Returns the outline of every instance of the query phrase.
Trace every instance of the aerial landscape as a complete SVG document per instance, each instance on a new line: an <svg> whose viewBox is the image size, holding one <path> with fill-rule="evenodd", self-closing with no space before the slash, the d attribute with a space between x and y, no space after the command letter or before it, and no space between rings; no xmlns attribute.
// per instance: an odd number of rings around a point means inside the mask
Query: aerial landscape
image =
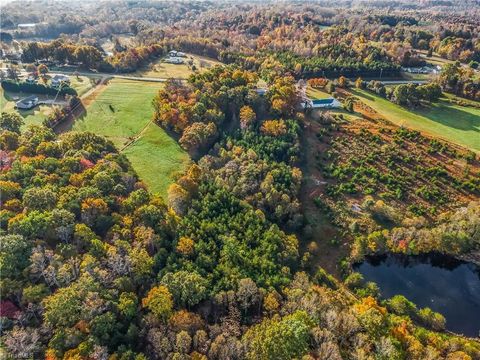
<svg viewBox="0 0 480 360"><path fill-rule="evenodd" d="M89 360L342 360L480 360L480 1L469 0L0 0L0 359Z"/></svg>

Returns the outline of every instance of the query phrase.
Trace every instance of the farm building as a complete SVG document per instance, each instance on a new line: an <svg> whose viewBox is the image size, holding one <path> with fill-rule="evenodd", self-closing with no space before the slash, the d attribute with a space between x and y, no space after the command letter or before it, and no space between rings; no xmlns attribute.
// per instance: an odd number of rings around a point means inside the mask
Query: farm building
<svg viewBox="0 0 480 360"><path fill-rule="evenodd" d="M335 98L331 97L332 98L320 99L308 99L303 103L303 107L306 108L306 107L313 108L337 108L341 107L341 103L337 100Z"/></svg>
<svg viewBox="0 0 480 360"><path fill-rule="evenodd" d="M68 76L67 75L59 74L55 74L51 80L51 86L55 87L59 86L63 83L70 84L70 80Z"/></svg>
<svg viewBox="0 0 480 360"><path fill-rule="evenodd" d="M184 62L184 60L180 57L169 57L165 59L164 58L164 62L174 64L183 64Z"/></svg>
<svg viewBox="0 0 480 360"><path fill-rule="evenodd" d="M169 56L173 58L176 57L186 57L186 54L182 52L173 50L172 50L169 52Z"/></svg>
<svg viewBox="0 0 480 360"><path fill-rule="evenodd" d="M39 100L37 96L33 95L29 96L16 102L16 108L21 109L27 110L32 108L36 106L38 104Z"/></svg>

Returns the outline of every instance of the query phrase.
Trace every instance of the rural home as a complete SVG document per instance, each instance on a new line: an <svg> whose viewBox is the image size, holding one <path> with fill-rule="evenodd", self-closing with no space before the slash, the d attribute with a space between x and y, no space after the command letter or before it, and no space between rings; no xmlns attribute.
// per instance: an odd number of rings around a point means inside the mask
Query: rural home
<svg viewBox="0 0 480 360"><path fill-rule="evenodd" d="M15 108L26 110L30 109L34 107L38 104L39 100L37 96L33 95L30 96L16 102L15 106L17 107Z"/></svg>
<svg viewBox="0 0 480 360"><path fill-rule="evenodd" d="M441 67L437 65L438 66L434 66L412 67L402 67L402 71L409 73L416 74L437 74L441 71Z"/></svg>
<svg viewBox="0 0 480 360"><path fill-rule="evenodd" d="M35 28L37 24L35 23L22 23L17 25L18 29L30 29Z"/></svg>
<svg viewBox="0 0 480 360"><path fill-rule="evenodd" d="M37 79L33 76L29 76L25 81L27 83L31 84L35 84L37 83Z"/></svg>
<svg viewBox="0 0 480 360"><path fill-rule="evenodd" d="M174 64L183 64L184 62L184 60L182 58L178 57L169 57L165 59L164 58L164 62Z"/></svg>
<svg viewBox="0 0 480 360"><path fill-rule="evenodd" d="M341 103L337 100L335 98L331 97L332 98L320 99L313 99L315 100L310 99L306 99L306 101L302 103L303 107L305 108L309 107L310 108L337 108L341 107Z"/></svg>
<svg viewBox="0 0 480 360"><path fill-rule="evenodd" d="M59 86L63 83L70 84L70 80L68 76L67 75L59 74L55 74L51 80L51 86L55 87Z"/></svg>
<svg viewBox="0 0 480 360"><path fill-rule="evenodd" d="M186 57L186 54L182 52L174 50L172 50L169 52L169 56L172 57Z"/></svg>

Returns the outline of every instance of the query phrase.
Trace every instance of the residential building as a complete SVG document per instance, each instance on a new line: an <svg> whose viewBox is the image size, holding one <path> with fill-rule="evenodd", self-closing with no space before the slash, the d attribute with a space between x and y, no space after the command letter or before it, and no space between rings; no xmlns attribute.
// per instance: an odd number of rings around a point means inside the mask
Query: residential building
<svg viewBox="0 0 480 360"><path fill-rule="evenodd" d="M319 99L306 99L302 104L304 108L327 108L340 108L342 105L339 101L332 97L331 98Z"/></svg>
<svg viewBox="0 0 480 360"><path fill-rule="evenodd" d="M63 83L69 85L70 83L70 79L67 75L61 74L57 74L53 76L51 80L51 86L53 87L57 87L61 85Z"/></svg>
<svg viewBox="0 0 480 360"><path fill-rule="evenodd" d="M24 110L28 110L35 107L38 104L39 100L37 96L36 95L32 95L28 97L27 97L16 102L15 107L16 105L16 108Z"/></svg>
<svg viewBox="0 0 480 360"><path fill-rule="evenodd" d="M164 58L164 62L174 64L183 64L184 62L184 60L182 58L178 57L175 56L175 57L170 56L165 59Z"/></svg>
<svg viewBox="0 0 480 360"><path fill-rule="evenodd" d="M169 56L172 57L186 57L186 54L182 52L174 50L172 50L169 52Z"/></svg>

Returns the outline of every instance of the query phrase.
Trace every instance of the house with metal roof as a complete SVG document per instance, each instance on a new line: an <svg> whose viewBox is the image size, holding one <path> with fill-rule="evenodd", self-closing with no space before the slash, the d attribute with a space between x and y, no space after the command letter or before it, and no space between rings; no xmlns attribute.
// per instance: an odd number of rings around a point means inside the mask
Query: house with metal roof
<svg viewBox="0 0 480 360"><path fill-rule="evenodd" d="M26 110L33 108L37 105L38 105L39 101L38 97L36 95L32 95L28 97L27 97L16 102L15 106L17 107L15 108Z"/></svg>
<svg viewBox="0 0 480 360"><path fill-rule="evenodd" d="M179 57L170 57L172 56L165 58L164 61L165 63L178 64L183 64L184 62L183 58Z"/></svg>
<svg viewBox="0 0 480 360"><path fill-rule="evenodd" d="M51 86L53 87L57 87L64 83L68 85L70 84L70 80L69 76L62 74L56 74L52 77L51 82Z"/></svg>
<svg viewBox="0 0 480 360"><path fill-rule="evenodd" d="M331 98L319 99L307 99L302 103L304 108L340 108L342 105L339 101L332 97Z"/></svg>

